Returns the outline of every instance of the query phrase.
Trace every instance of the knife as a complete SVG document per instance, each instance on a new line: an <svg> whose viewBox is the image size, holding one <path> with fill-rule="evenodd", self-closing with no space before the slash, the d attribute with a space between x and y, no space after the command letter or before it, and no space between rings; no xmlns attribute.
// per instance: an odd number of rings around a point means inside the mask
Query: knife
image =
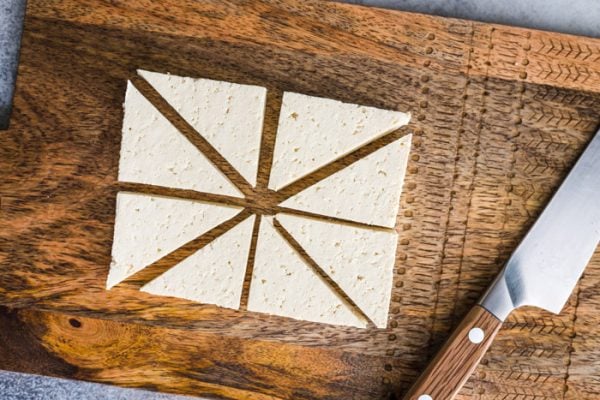
<svg viewBox="0 0 600 400"><path fill-rule="evenodd" d="M599 130L538 219L518 246L497 278L481 299L466 316L404 398L406 400L452 400L465 383L491 344L503 322L512 311L521 306L536 306L554 313L559 313L565 304L600 242L600 134Z"/></svg>

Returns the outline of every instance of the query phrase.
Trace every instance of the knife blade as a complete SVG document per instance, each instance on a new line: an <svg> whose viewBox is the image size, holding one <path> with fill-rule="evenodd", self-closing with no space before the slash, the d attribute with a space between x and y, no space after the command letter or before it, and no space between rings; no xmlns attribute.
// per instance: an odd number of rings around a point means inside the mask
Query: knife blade
<svg viewBox="0 0 600 400"><path fill-rule="evenodd" d="M452 400L477 365L492 342L503 322L512 311L521 306L536 306L557 314L564 306L600 242L600 129L593 138L547 206L513 253L504 268L476 306L467 315L406 396L405 400Z"/></svg>
<svg viewBox="0 0 600 400"><path fill-rule="evenodd" d="M558 314L567 301L572 291L600 242L600 130L595 136L550 202L510 258L502 272L479 304L503 321L513 309L525 305L536 306Z"/></svg>

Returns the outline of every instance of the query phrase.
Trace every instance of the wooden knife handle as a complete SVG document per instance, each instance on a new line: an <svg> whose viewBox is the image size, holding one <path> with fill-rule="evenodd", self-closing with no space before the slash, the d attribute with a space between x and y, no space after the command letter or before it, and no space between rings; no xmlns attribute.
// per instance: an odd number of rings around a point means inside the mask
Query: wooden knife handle
<svg viewBox="0 0 600 400"><path fill-rule="evenodd" d="M502 324L495 316L477 304L467 315L404 398L404 400L449 400L453 399L470 376L491 344Z"/></svg>

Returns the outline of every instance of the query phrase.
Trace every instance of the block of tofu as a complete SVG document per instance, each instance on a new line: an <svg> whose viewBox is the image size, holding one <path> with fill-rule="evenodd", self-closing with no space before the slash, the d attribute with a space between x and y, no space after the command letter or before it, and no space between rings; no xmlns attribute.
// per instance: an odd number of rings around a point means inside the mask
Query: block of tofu
<svg viewBox="0 0 600 400"><path fill-rule="evenodd" d="M408 123L410 119L410 114L345 103L339 101L288 92L284 92L274 152L273 164L269 182L269 189L278 190L329 163L386 134L395 130Z"/></svg>
<svg viewBox="0 0 600 400"><path fill-rule="evenodd" d="M327 221L279 213L276 218L282 225L298 242L306 252L340 287L371 320L380 328L386 328L391 294L397 242L397 234L391 230L361 228L344 224L332 223Z"/></svg>
<svg viewBox="0 0 600 400"><path fill-rule="evenodd" d="M189 141L128 81L127 90L124 107L124 115L118 179L121 181L132 182L221 194L238 197L243 197L242 193Z"/></svg>
<svg viewBox="0 0 600 400"><path fill-rule="evenodd" d="M342 301L339 295L319 276L312 269L275 229L269 217L263 217L261 221L247 310L278 315L301 320L358 327L362 328L366 327L366 321Z"/></svg>
<svg viewBox="0 0 600 400"><path fill-rule="evenodd" d="M387 145L326 178L316 183L281 203L281 206L354 221L376 226L394 228L410 150L411 136L407 135Z"/></svg>
<svg viewBox="0 0 600 400"><path fill-rule="evenodd" d="M157 295L176 297L207 304L211 304L234 309L239 308L242 290L248 258L255 216L249 217L175 266L141 288L142 291Z"/></svg>
<svg viewBox="0 0 600 400"><path fill-rule="evenodd" d="M279 213L276 218L298 243L293 245L273 226L273 217L252 215L142 287L141 291L239 310L255 221L261 218L247 309L301 320L364 328L372 323L383 329L387 324L397 238L394 227L410 149L410 135L389 144L280 203L289 213ZM278 190L408 123L409 114L287 92L283 96L268 188ZM252 185L256 183L266 98L265 87L185 77L140 70L139 74L209 143ZM244 196L207 157L181 133L129 81L126 94L118 180L239 197ZM107 281L108 289L240 212L242 208L177 198L120 192L118 196L111 265ZM336 217L369 225L361 228L357 224L330 221L318 215ZM316 216L312 218L295 215L290 209L308 211ZM324 272L312 269L315 261Z"/></svg>
<svg viewBox="0 0 600 400"><path fill-rule="evenodd" d="M249 183L256 185L256 179L266 97L266 91L264 87L204 79L199 79L139 70L139 74L148 81L175 110L224 157L232 164Z"/></svg>
<svg viewBox="0 0 600 400"><path fill-rule="evenodd" d="M240 208L218 205L189 200L139 194L124 192L119 192L117 198L112 257L107 283L108 289L200 235L231 218L241 211Z"/></svg>

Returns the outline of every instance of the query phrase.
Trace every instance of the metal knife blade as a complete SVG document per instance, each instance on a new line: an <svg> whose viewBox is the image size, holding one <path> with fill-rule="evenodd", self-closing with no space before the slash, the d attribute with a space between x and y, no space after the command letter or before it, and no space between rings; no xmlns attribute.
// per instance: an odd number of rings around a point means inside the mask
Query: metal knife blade
<svg viewBox="0 0 600 400"><path fill-rule="evenodd" d="M518 307L526 305L536 306L558 314L568 299L577 282L594 253L600 241L600 130L599 130L547 206L510 258L505 267L479 304L501 320L505 319L511 311Z"/></svg>

